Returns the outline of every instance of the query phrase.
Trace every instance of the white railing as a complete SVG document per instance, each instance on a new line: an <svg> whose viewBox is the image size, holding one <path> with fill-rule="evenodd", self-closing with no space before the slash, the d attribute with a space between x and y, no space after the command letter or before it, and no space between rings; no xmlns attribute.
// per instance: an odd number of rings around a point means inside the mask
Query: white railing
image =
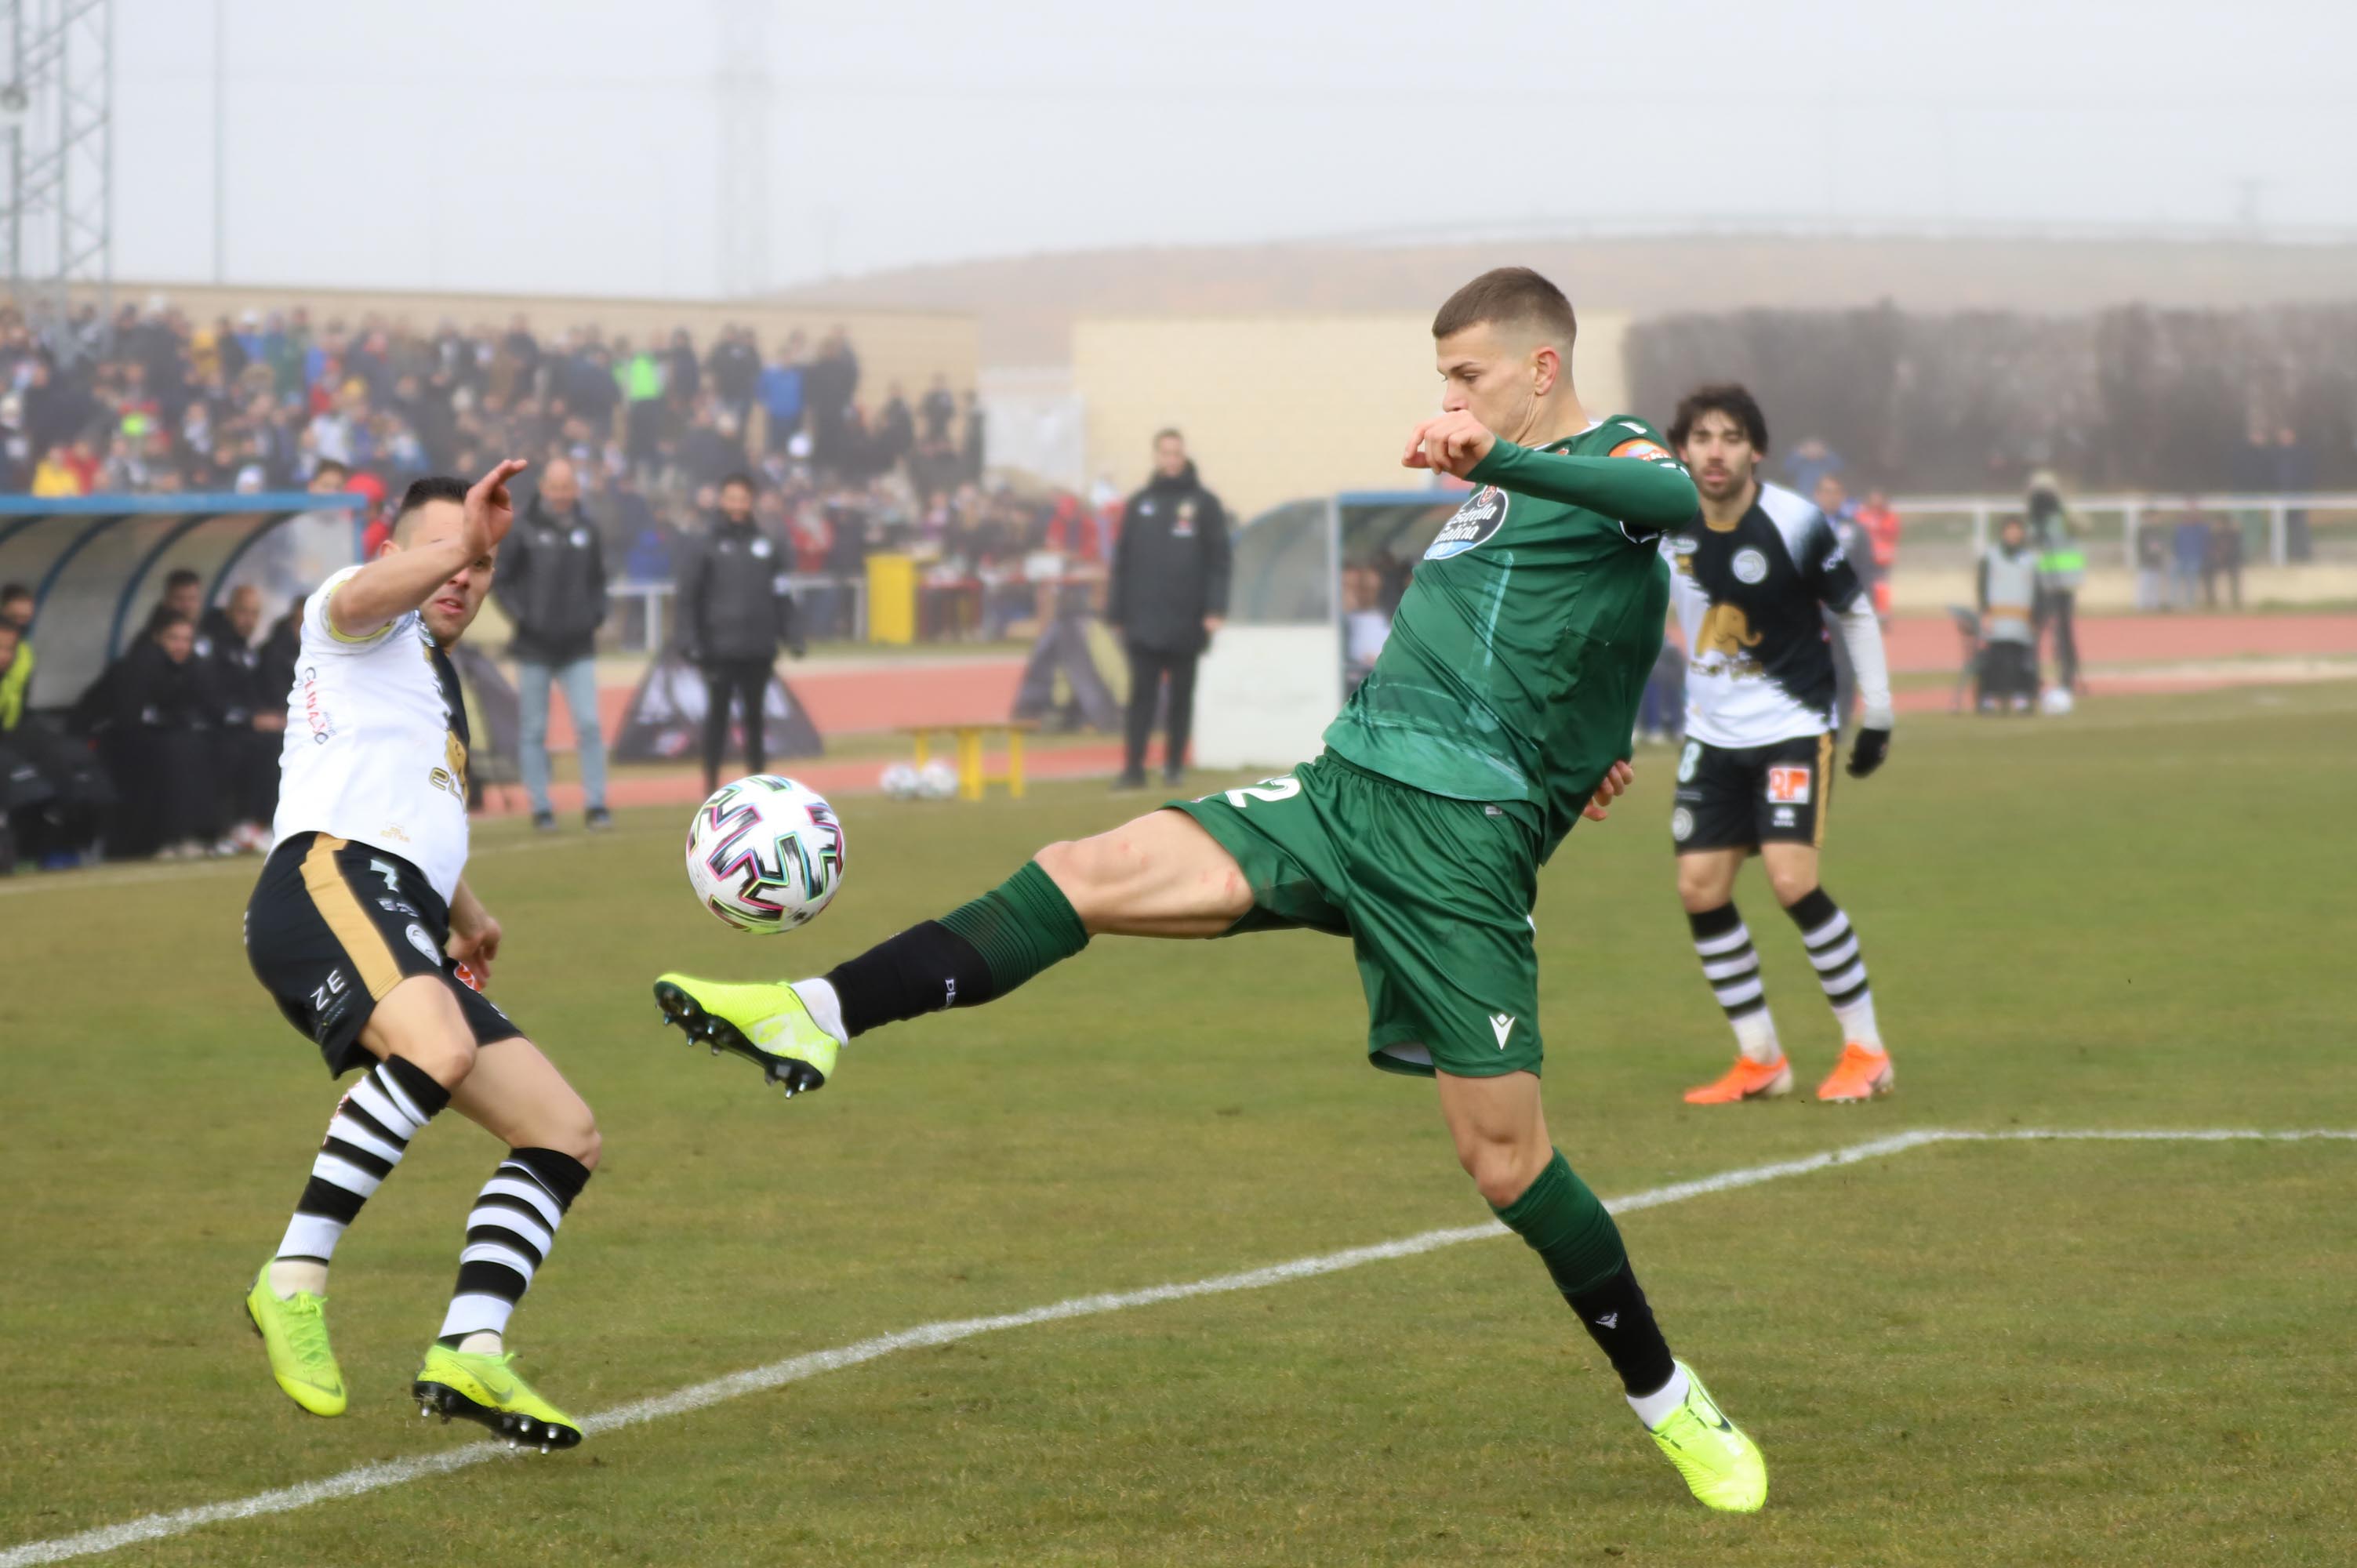
<svg viewBox="0 0 2357 1568"><path fill-rule="evenodd" d="M2147 515L2173 520L2190 504L2206 515L2258 513L2266 517L2268 564L2287 564L2290 514L2322 512L2357 513L2357 494L2344 492L2282 494L2221 492L2186 495L2095 495L2065 497L2065 504L2083 524L2100 517L2118 517L2118 564L2132 567L2136 564L2136 539ZM2024 516L2024 499L2020 495L1975 496L1894 497L1889 505L1906 521L1963 516L1969 519L1971 552L1976 556L1983 552L2003 518ZM2093 561L2113 539L2108 529L2090 532L2083 541Z"/></svg>
<svg viewBox="0 0 2357 1568"><path fill-rule="evenodd" d="M670 581L647 582L630 581L612 584L608 591L611 601L636 601L640 607L640 624L629 644L647 653L659 652L665 643L665 628L677 585ZM866 578L859 576L840 577L824 574L792 574L786 578L798 609L807 616L813 600L822 589L849 595L851 639L857 641L866 640L867 604Z"/></svg>

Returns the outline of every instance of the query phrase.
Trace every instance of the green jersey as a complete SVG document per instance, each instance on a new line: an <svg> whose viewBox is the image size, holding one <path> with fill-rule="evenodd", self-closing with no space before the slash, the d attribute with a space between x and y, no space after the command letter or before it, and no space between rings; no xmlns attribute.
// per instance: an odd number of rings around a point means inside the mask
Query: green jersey
<svg viewBox="0 0 2357 1568"><path fill-rule="evenodd" d="M1645 422L1625 414L1603 421L1569 438L1534 450L1501 439L1470 475L1478 487L1425 552L1375 666L1324 735L1328 747L1354 766L1438 796L1507 805L1539 832L1542 858L1566 834L1614 760L1627 758L1639 702L1663 642L1669 588L1657 535L1693 516L1698 503L1692 482L1659 435Z"/></svg>

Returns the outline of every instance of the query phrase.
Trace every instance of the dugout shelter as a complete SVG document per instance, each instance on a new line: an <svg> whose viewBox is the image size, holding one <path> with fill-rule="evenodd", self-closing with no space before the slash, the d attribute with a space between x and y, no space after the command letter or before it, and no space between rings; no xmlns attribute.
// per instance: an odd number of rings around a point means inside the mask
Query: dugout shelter
<svg viewBox="0 0 2357 1568"><path fill-rule="evenodd" d="M1285 503L1253 517L1234 536L1229 618L1199 667L1193 756L1203 767L1285 768L1319 754L1323 731L1340 707L1353 681L1354 618L1388 617L1431 540L1469 491L1456 486L1413 490L1349 491ZM1351 604L1345 591L1345 572L1381 590L1372 603Z"/></svg>
<svg viewBox="0 0 2357 1568"><path fill-rule="evenodd" d="M367 497L359 494L256 493L109 494L68 498L0 497L0 582L22 582L34 590L37 608L32 639L38 651L38 693L45 707L69 703L135 639L168 574L183 566L199 573L208 607L239 584L252 583L263 591L265 622L334 571L359 562Z"/></svg>

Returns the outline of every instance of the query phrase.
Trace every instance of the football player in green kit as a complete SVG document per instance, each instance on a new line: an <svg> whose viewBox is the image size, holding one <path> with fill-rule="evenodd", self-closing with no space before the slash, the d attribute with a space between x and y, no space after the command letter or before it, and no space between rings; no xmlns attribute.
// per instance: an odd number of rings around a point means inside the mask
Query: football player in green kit
<svg viewBox="0 0 2357 1568"><path fill-rule="evenodd" d="M830 1080L843 1044L884 1024L1000 997L1100 936L1208 938L1302 926L1351 939L1372 1016L1366 1049L1378 1069L1431 1078L1463 1166L1501 1220L1539 1253L1554 1283L1614 1366L1640 1420L1701 1501L1717 1509L1756 1510L1767 1492L1763 1458L1668 1348L1606 1208L1550 1143L1542 1109L1533 906L1537 871L1582 814L1598 820L1626 786L1632 721L1663 635L1669 581L1656 536L1695 514L1695 488L1656 431L1632 416L1595 417L1578 402L1569 370L1577 321L1562 292L1527 268L1480 275L1445 303L1433 324L1443 411L1411 432L1403 463L1468 478L1478 487L1426 552L1376 665L1325 734L1325 754L1263 784L1170 804L1096 838L1049 845L998 888L808 981L731 985L666 974L654 986L665 1015L696 1039L748 1058L791 1095Z"/></svg>

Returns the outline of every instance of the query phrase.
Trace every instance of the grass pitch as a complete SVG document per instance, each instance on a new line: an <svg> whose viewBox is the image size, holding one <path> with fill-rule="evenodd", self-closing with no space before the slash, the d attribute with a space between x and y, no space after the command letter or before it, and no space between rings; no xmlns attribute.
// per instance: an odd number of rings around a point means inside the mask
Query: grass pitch
<svg viewBox="0 0 2357 1568"><path fill-rule="evenodd" d="M1702 1512L1628 1417L1613 1380L1519 1244L1504 1238L1260 1289L1010 1330L889 1357L536 1455L126 1547L111 1560L168 1564L985 1563L2341 1563L2357 1531L2346 1414L2356 1402L2357 1145L1951 1144L1631 1214L1622 1228L1671 1337L1769 1455L1769 1509L1746 1520ZM1347 947L1307 933L1189 945L1106 940L1011 999L854 1044L834 1086L790 1106L658 1027L646 983L657 970L808 973L999 878L1040 842L1110 825L1136 803L1073 785L984 807L850 800L847 891L816 927L772 942L725 931L684 894L673 812L637 814L600 840L485 830L470 877L509 931L496 993L600 1109L608 1154L515 1325L527 1372L577 1414L912 1326L1202 1277L1482 1219L1425 1086L1371 1071ZM1687 1108L1677 1098L1730 1053L1676 909L1665 822L1673 755L1650 751L1616 819L1576 832L1542 880L1548 1109L1558 1143L1607 1196L1813 1153L1913 1127L2357 1127L2349 1069L2348 788L2357 773L2357 691L2316 687L2099 703L2062 723L1911 719L1885 773L1837 790L1825 881L1861 928L1900 1090L1877 1106ZM272 1389L237 1302L295 1200L335 1092L245 971L237 933L252 862L1 883L0 1380L0 1563L27 1543L451 1449L475 1430L419 1422L403 1396L452 1278L463 1211L497 1150L454 1118L425 1135L342 1247L332 1292L353 1412L310 1419ZM1755 874L1738 887L1804 1087L1839 1047L1797 940Z"/></svg>

